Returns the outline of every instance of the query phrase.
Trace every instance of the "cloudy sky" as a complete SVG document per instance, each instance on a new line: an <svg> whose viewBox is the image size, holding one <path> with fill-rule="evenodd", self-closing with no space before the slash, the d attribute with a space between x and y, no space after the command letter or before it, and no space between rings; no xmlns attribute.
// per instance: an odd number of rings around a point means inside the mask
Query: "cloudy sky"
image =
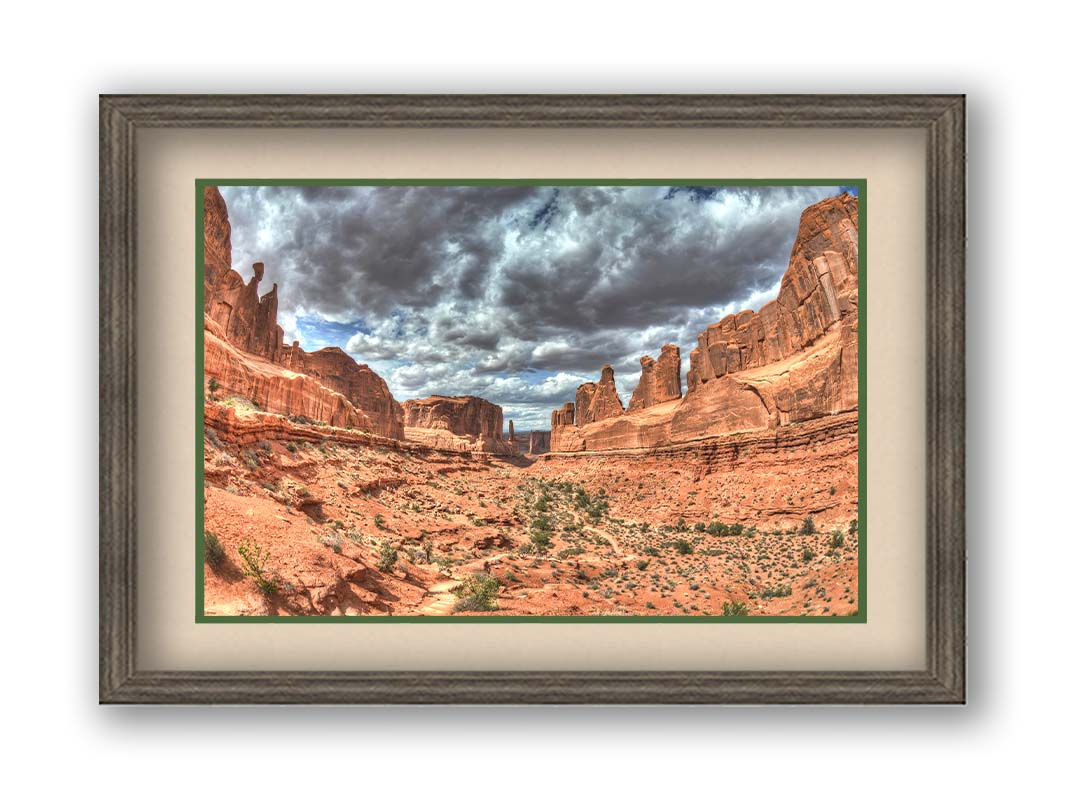
<svg viewBox="0 0 1067 800"><path fill-rule="evenodd" d="M579 383L598 378L601 364L612 363L624 405L637 384L641 354L656 356L664 342L681 347L684 372L698 333L727 313L758 307L776 296L803 209L845 187L495 186L348 187L328 186L221 186L232 226L233 265L247 280L253 261L265 262L264 284L279 283L280 320L287 343L298 339L305 350L338 345L383 376L398 400L437 394L474 394L501 405L519 429L548 429L551 410L572 399Z"/></svg>

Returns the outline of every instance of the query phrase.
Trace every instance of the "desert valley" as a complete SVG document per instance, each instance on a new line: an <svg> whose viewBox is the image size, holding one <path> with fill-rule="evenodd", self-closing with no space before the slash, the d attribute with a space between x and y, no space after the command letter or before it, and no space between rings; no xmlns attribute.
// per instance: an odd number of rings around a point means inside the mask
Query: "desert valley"
<svg viewBox="0 0 1067 800"><path fill-rule="evenodd" d="M399 402L384 379L338 346L305 352L298 342L286 343L277 320L280 285L262 293L265 265L258 262L248 283L232 267L230 218L223 195L213 186L204 193L204 442L204 613L209 616L279 615L346 616L850 616L859 613L859 363L858 200L845 192L809 206L795 222L797 234L776 300L708 323L696 341L661 342L661 349L642 359L640 379L630 398L620 397L610 364L546 419L542 430L518 430L491 397L437 395Z"/></svg>

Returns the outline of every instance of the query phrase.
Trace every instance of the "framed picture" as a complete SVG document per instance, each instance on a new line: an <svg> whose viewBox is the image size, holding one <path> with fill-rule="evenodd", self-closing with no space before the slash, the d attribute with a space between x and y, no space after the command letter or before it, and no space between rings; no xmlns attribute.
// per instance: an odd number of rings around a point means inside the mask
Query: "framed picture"
<svg viewBox="0 0 1067 800"><path fill-rule="evenodd" d="M962 703L964 695L965 633L963 474L964 99L958 96L110 96L101 98L101 703Z"/></svg>

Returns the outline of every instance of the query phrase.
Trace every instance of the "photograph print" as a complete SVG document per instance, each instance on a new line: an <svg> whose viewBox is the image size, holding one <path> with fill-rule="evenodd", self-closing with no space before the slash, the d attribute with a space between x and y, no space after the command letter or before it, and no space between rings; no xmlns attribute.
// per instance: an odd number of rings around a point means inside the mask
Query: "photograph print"
<svg viewBox="0 0 1067 800"><path fill-rule="evenodd" d="M866 183L856 178L799 181L265 181L197 180L197 621L351 621L388 617L401 621L755 622L866 622L864 470L864 255Z"/></svg>

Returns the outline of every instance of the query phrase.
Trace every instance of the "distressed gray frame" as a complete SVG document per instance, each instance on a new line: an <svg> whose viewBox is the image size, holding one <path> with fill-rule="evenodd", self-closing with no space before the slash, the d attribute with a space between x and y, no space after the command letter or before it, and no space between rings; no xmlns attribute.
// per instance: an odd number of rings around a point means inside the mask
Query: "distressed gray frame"
<svg viewBox="0 0 1067 800"><path fill-rule="evenodd" d="M100 97L100 437L99 698L101 703L228 704L393 703L530 704L805 703L850 704L965 703L964 358L965 214L965 98L955 95L140 95ZM922 128L927 134L927 424L926 666L917 671L558 671L391 671L147 671L135 662L137 522L134 454L136 430L135 294L136 274L136 130L150 128L494 127Z"/></svg>

